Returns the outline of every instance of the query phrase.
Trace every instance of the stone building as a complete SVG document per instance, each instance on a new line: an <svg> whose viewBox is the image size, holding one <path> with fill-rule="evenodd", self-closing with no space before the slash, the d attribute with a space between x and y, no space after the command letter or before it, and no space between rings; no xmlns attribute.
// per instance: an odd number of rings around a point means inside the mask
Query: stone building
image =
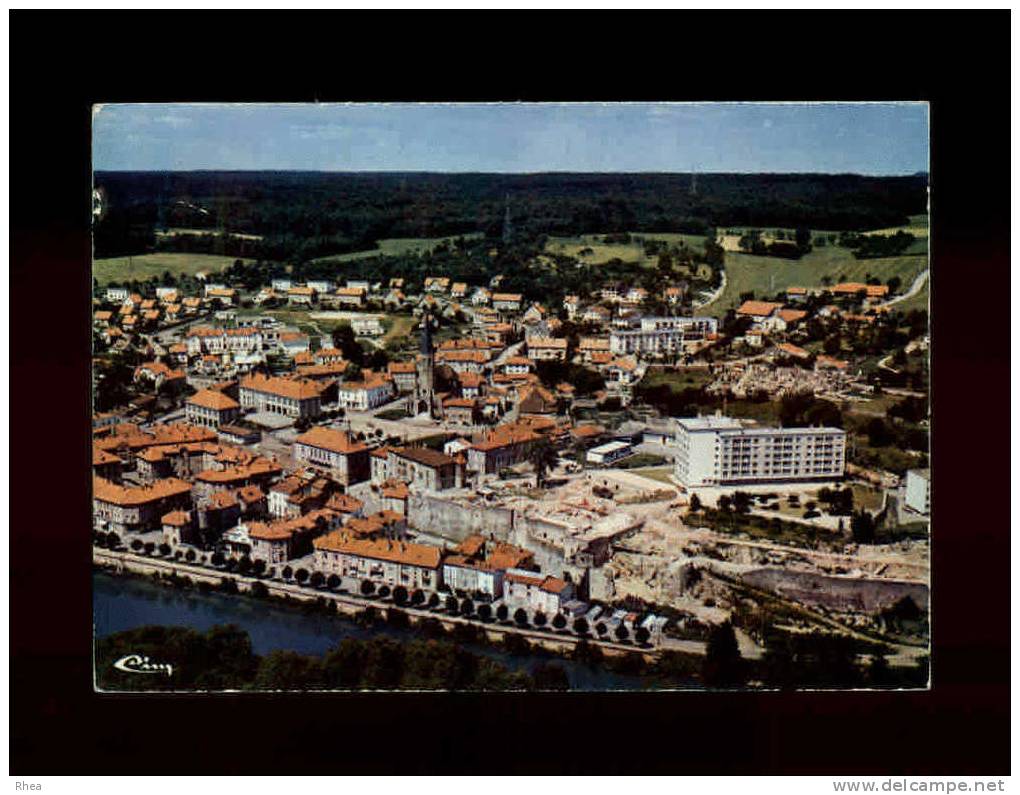
<svg viewBox="0 0 1020 795"><path fill-rule="evenodd" d="M320 427L314 427L294 440L294 460L329 469L336 480L346 486L368 480L370 476L369 449L365 444L354 441L348 432Z"/></svg>

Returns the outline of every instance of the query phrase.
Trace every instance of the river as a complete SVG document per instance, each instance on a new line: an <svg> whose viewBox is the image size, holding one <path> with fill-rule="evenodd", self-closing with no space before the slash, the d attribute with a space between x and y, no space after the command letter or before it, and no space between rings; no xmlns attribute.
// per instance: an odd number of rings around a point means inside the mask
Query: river
<svg viewBox="0 0 1020 795"><path fill-rule="evenodd" d="M204 632L216 624L234 624L249 633L254 653L263 655L275 650L289 650L308 655L323 655L345 638L364 639L383 634L399 640L409 640L422 637L412 629L400 629L383 625L365 628L344 617L305 613L301 608L257 600L246 596L173 589L138 577L117 576L96 570L93 575L93 602L95 633L97 638L146 625L183 626ZM641 690L649 684L647 678L617 674L602 667L591 666L539 651L524 655L512 655L485 644L468 644L471 651L497 660L512 670L531 670L541 663L554 661L565 669L572 690Z"/></svg>

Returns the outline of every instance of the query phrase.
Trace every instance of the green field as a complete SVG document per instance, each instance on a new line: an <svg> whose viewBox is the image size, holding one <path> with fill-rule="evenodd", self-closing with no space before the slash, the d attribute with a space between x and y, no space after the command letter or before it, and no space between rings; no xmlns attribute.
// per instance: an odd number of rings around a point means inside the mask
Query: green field
<svg viewBox="0 0 1020 795"><path fill-rule="evenodd" d="M663 385L667 386L675 393L679 393L688 388L698 389L712 382L713 377L707 368L690 368L666 369L649 367L640 383L643 388L652 388Z"/></svg>
<svg viewBox="0 0 1020 795"><path fill-rule="evenodd" d="M929 296L928 283L915 295L895 305L895 308L906 313L913 310L929 310Z"/></svg>
<svg viewBox="0 0 1020 795"><path fill-rule="evenodd" d="M670 477L674 469L670 466L660 467L642 468L630 469L631 474L637 475L672 486L676 486L676 482Z"/></svg>
<svg viewBox="0 0 1020 795"><path fill-rule="evenodd" d="M908 289L914 278L928 266L927 255L907 255L882 259L855 259L851 251L839 247L827 246L814 249L799 260L789 260L729 252L725 256L726 287L721 296L701 311L721 318L729 309L739 306L741 293L752 292L760 299L771 296L791 286L819 287L823 277L828 276L832 284L841 281L855 281L864 282L869 275L883 282L894 276L900 277L903 291Z"/></svg>
<svg viewBox="0 0 1020 795"><path fill-rule="evenodd" d="M199 271L218 272L233 264L239 258L227 256L177 253L154 253L150 254L94 260L93 275L101 285L117 282L144 281L152 277L160 278L167 271L176 276L184 274L192 276Z"/></svg>
<svg viewBox="0 0 1020 795"><path fill-rule="evenodd" d="M429 253L443 242L452 243L458 239L462 238L466 240L478 239L482 237L482 233L470 233L462 235L434 238L406 238L384 239L378 241L378 248L338 255L333 255L317 258L312 262L334 262L339 263L381 256L400 256L410 254L418 254Z"/></svg>
<svg viewBox="0 0 1020 795"><path fill-rule="evenodd" d="M672 245L684 242L688 247L701 250L704 243L704 236L675 233L630 233L634 239L631 243L608 243L602 242L604 235L584 235L569 237L549 237L545 247L547 253L572 257L590 265L602 265L614 259L618 259L625 263L637 264L643 267L653 267L657 262L657 256L649 257L645 254L643 242L647 240L660 240ZM701 276L706 279L711 275L708 268L702 268ZM580 254L590 248L591 253Z"/></svg>

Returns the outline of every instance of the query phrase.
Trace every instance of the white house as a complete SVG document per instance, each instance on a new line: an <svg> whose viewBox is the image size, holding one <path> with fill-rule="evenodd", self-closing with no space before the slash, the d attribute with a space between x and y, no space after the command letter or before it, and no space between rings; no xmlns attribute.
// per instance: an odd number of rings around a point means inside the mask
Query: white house
<svg viewBox="0 0 1020 795"><path fill-rule="evenodd" d="M351 321L352 330L356 336L379 336L384 334L385 330L378 317L372 316L363 318L356 318Z"/></svg>
<svg viewBox="0 0 1020 795"><path fill-rule="evenodd" d="M375 408L389 401L394 396L393 382L377 374L366 374L364 380L347 382L339 385L338 394L338 401L343 408L366 411Z"/></svg>
<svg viewBox="0 0 1020 795"><path fill-rule="evenodd" d="M574 597L574 586L562 579L521 569L507 569L503 579L503 597L510 607L523 607L532 611L541 611L549 617L560 613L564 604Z"/></svg>

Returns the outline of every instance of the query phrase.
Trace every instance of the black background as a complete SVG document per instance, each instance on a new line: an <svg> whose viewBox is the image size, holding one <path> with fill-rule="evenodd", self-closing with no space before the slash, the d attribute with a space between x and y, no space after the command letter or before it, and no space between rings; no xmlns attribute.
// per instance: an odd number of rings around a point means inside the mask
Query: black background
<svg viewBox="0 0 1020 795"><path fill-rule="evenodd" d="M430 13L62 13L10 12L11 76L10 484L11 774L635 773L640 774L1000 774L1009 773L1009 133L1009 15L1005 12L622 14ZM517 100L923 99L932 102L933 440L935 494L933 690L923 693L440 695L101 697L92 693L89 521L89 334L90 106L93 102L150 101L477 100Z"/></svg>

